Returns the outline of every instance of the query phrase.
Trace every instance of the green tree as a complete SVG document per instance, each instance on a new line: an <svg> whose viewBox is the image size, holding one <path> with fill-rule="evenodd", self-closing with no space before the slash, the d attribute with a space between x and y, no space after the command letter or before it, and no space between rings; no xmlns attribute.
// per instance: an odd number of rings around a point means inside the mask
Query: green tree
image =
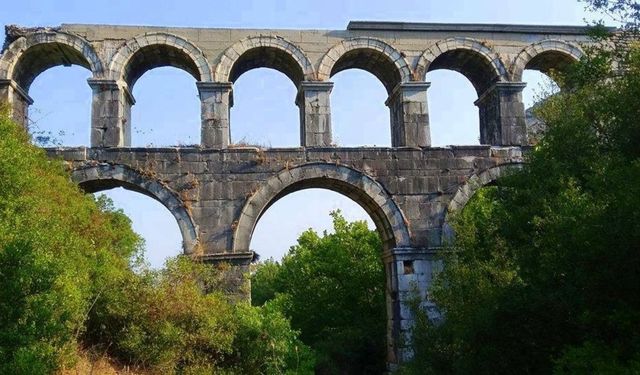
<svg viewBox="0 0 640 375"><path fill-rule="evenodd" d="M437 278L431 294L447 316L443 324L436 326L421 318L414 332L416 360L405 369L409 373L566 374L589 373L638 373L640 369L640 248L640 126L638 119L640 107L640 50L632 42L619 49L590 48L584 60L558 76L564 90L540 105L538 113L548 128L543 139L528 156L528 162L522 170L500 180L497 187L487 189L476 195L455 219L456 237L452 255L445 259L445 269ZM618 1L623 5L637 12L636 2ZM615 2L591 1L594 6L611 6ZM623 69L614 69L614 58Z"/></svg>
<svg viewBox="0 0 640 375"><path fill-rule="evenodd" d="M2 109L0 115L0 217L0 277L2 284L0 291L0 374L47 374L72 361L76 350L76 338L84 331L84 323L95 293L115 268L127 265L130 257L139 250L140 239L131 229L127 218L119 212L113 211L102 202L96 203L91 196L86 196L71 182L60 161L47 159L43 151L31 145L27 133L9 119L6 109Z"/></svg>
<svg viewBox="0 0 640 375"><path fill-rule="evenodd" d="M316 372L324 374L344 373L353 374L382 373L385 369L386 327L385 280L381 257L381 242L376 232L368 229L365 222L348 223L339 212L332 212L334 232L320 236L311 229L299 235L298 242L283 259L281 265L268 261L259 267L252 278L254 302L261 303L265 300L281 305L291 320L292 327L301 331L301 340L316 350L318 361Z"/></svg>

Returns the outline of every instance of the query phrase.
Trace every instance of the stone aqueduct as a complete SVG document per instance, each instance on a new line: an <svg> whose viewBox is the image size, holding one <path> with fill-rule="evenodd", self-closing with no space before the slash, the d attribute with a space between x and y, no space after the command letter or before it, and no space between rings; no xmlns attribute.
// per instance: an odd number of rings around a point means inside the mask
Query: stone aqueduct
<svg viewBox="0 0 640 375"><path fill-rule="evenodd" d="M92 89L91 147L49 149L49 154L63 158L73 170L73 178L89 193L119 186L145 194L164 204L176 218L184 238L184 251L211 262L226 261L234 265L240 280L254 257L248 246L256 223L269 206L289 193L306 188L325 188L347 195L364 208L372 218L384 242L384 260L387 278L388 356L390 365L402 360L398 342L413 319L403 303L416 285L429 313L438 314L426 295L434 271L438 266L438 251L448 233L447 216L463 207L476 190L522 162L527 143L521 80L525 68L544 72L563 68L581 57L581 43L589 43L584 27L556 26L429 24L381 22L351 22L346 30L264 30L78 25L32 29L7 26L7 39L0 58L0 100L8 102L17 121L28 124L29 86L40 73L53 66L77 64L93 72L88 82ZM196 79L201 103L201 147L171 148L130 148L132 87L147 70L169 65L187 71ZM300 147L274 149L230 148L229 110L233 103L233 82L246 71L261 67L273 68L287 75L298 88L296 103L300 110ZM330 94L333 74L353 67L374 73L388 91L392 148L332 148ZM478 93L481 146L430 147L426 73L434 69L457 70L469 79Z"/></svg>

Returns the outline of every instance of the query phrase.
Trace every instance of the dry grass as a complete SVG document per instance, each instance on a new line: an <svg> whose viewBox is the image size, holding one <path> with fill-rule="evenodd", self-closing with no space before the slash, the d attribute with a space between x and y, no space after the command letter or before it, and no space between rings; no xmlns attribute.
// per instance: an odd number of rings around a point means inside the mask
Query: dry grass
<svg viewBox="0 0 640 375"><path fill-rule="evenodd" d="M70 369L64 369L58 372L57 375L156 375L155 373L137 369L133 369L128 366L119 365L109 358L103 355L95 355L84 352L80 352L78 355L78 360L76 366Z"/></svg>

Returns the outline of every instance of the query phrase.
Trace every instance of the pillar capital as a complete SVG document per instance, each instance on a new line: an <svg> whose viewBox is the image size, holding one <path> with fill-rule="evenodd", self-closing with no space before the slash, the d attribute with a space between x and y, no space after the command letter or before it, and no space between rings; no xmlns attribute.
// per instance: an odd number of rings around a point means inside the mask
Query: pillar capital
<svg viewBox="0 0 640 375"><path fill-rule="evenodd" d="M386 106L390 106L395 99L396 101L398 95L412 93L421 92L425 92L431 87L431 82L421 81L417 81L413 82L403 82L396 85L389 95L385 103Z"/></svg>
<svg viewBox="0 0 640 375"><path fill-rule="evenodd" d="M306 90L327 91L331 91L334 85L334 83L330 81L302 81L299 85L299 90Z"/></svg>
<svg viewBox="0 0 640 375"><path fill-rule="evenodd" d="M497 82L492 85L483 93L482 93L474 103L477 106L481 104L484 100L494 92L499 92L505 94L520 94L527 85L527 83L523 82Z"/></svg>
<svg viewBox="0 0 640 375"><path fill-rule="evenodd" d="M87 79L87 81L88 85L94 90L118 90L119 86L116 80L110 79L100 79L91 78Z"/></svg>
<svg viewBox="0 0 640 375"><path fill-rule="evenodd" d="M252 251L247 251L245 252L239 252L219 253L205 254L197 256L198 259L206 263L228 263L234 265L249 265L253 260L256 254Z"/></svg>
<svg viewBox="0 0 640 375"><path fill-rule="evenodd" d="M314 92L324 92L330 94L334 86L334 83L329 81L302 81L298 86L298 90L295 101L296 106L300 106L303 102L305 93Z"/></svg>
<svg viewBox="0 0 640 375"><path fill-rule="evenodd" d="M415 259L429 260L433 260L437 255L439 249L431 248L425 248L403 247L389 249L383 252L382 256L383 260L388 261L417 260Z"/></svg>
<svg viewBox="0 0 640 375"><path fill-rule="evenodd" d="M18 83L11 79L0 79L0 88L11 88L23 101L29 105L33 104L33 100L27 93Z"/></svg>
<svg viewBox="0 0 640 375"><path fill-rule="evenodd" d="M198 81L196 84L199 94L202 95L205 93L220 92L229 92L233 90L233 83L229 82L209 82Z"/></svg>

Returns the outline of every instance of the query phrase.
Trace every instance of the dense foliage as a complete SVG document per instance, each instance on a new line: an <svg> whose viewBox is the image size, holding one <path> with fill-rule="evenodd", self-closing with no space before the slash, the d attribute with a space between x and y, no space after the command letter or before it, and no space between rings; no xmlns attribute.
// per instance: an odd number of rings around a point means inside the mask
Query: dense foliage
<svg viewBox="0 0 640 375"><path fill-rule="evenodd" d="M76 347L76 338L83 332L85 319L91 306L91 297L103 288L112 270L128 266L128 260L139 248L140 240L133 232L126 217L103 206L104 202L96 202L70 183L61 163L48 161L42 151L29 145L28 135L7 118L6 110L0 114L0 217L0 277L2 284L0 291L0 374L38 374L49 373L73 357Z"/></svg>
<svg viewBox="0 0 640 375"><path fill-rule="evenodd" d="M281 305L285 314L290 317L292 326L301 332L300 339L317 352L316 374L378 374L384 372L386 355L385 351L386 335L385 280L381 257L381 242L376 232L368 229L365 222L348 223L339 212L333 212L334 233L325 233L321 236L311 230L304 232L280 264L270 261L260 264L252 279L252 299L255 304L272 303Z"/></svg>
<svg viewBox="0 0 640 375"><path fill-rule="evenodd" d="M161 271L149 271L141 261L143 242L132 230L129 219L120 211L115 210L108 200L83 194L70 180L60 161L49 160L41 149L30 145L28 135L3 112L0 117L0 257L0 374L51 374L65 367L72 367L78 350L91 353L101 353L124 365L137 367L146 373L212 374L217 373L260 374L311 373L314 365L314 354L302 343L277 305L268 303L261 307L231 301L220 292L228 289L224 267L215 268L183 257L173 260Z"/></svg>
<svg viewBox="0 0 640 375"><path fill-rule="evenodd" d="M482 189L455 220L456 240L443 272L438 276L432 295L445 314L445 322L436 326L421 318L414 332L416 360L406 368L406 373L555 374L631 374L640 372L640 187L640 51L634 44L624 43L624 51L592 48L580 63L558 76L563 91L541 103L538 114L548 126L545 136L528 157L528 162L522 170L500 180L496 187ZM622 59L615 70L612 58ZM612 6L613 2L591 2Z"/></svg>

